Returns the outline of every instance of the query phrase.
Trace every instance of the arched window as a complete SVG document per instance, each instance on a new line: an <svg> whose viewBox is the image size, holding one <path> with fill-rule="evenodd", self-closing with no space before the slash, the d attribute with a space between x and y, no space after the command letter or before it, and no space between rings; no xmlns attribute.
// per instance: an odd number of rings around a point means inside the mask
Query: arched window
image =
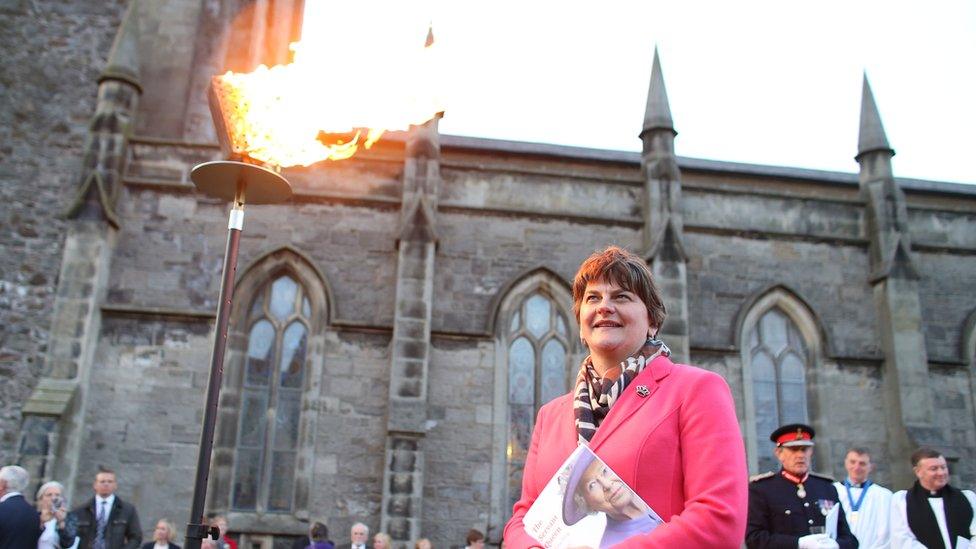
<svg viewBox="0 0 976 549"><path fill-rule="evenodd" d="M268 283L254 297L247 316L247 339L244 366L235 463L232 486L231 509L245 511L292 512L294 503L295 478L302 396L304 387L311 306L304 288L287 274L281 274Z"/></svg>
<svg viewBox="0 0 976 549"><path fill-rule="evenodd" d="M817 423L816 418L810 418L810 392L808 382L820 360L820 332L812 313L803 301L790 291L782 287L775 287L760 295L744 308L745 314L740 317L739 333L744 385L745 435L751 473L778 469L779 464L774 455L774 445L768 438L769 434L781 425L792 423Z"/></svg>
<svg viewBox="0 0 976 549"><path fill-rule="evenodd" d="M314 493L315 435L318 429L320 386L323 376L330 320L334 314L329 284L313 261L300 250L286 245L261 255L240 271L228 334L228 343L208 491L207 510L228 516L231 530L238 534L241 547L270 549L276 541L306 530L312 512L310 495Z"/></svg>
<svg viewBox="0 0 976 549"><path fill-rule="evenodd" d="M771 432L781 425L792 423L808 423L808 413L805 376L807 352L799 330L786 314L776 307L766 312L750 333L749 342L753 388L753 399L756 412L756 429L759 436L757 454L760 471L775 470L778 466L773 455L773 443L761 435Z"/></svg>
<svg viewBox="0 0 976 549"><path fill-rule="evenodd" d="M520 497L522 473L527 455L536 413L541 406L556 397L566 393L569 388L568 366L567 362L569 337L566 319L549 297L541 292L535 292L524 299L519 307L511 313L506 341L510 342L507 349L508 361L508 422L509 434L506 448L508 508Z"/></svg>
<svg viewBox="0 0 976 549"><path fill-rule="evenodd" d="M491 504L487 535L490 540L500 540L503 526L511 516L513 504L521 495L522 474L530 443L537 411L543 404L569 391L579 358L578 337L572 311L572 295L569 285L560 277L548 269L540 268L520 276L498 294L488 326L494 335L495 353L491 478Z"/></svg>

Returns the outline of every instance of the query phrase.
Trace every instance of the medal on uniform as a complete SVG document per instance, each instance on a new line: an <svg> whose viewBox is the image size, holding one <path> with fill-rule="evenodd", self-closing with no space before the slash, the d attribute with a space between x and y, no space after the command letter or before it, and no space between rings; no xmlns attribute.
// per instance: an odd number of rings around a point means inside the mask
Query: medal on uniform
<svg viewBox="0 0 976 549"><path fill-rule="evenodd" d="M857 524L859 515L859 511L852 511L850 517L850 521L849 521L852 525Z"/></svg>
<svg viewBox="0 0 976 549"><path fill-rule="evenodd" d="M789 481L797 485L797 496L801 499L805 499L807 494L807 493L803 484L808 478L808 474L805 474L802 478L797 476L790 473L784 469L781 472L782 476Z"/></svg>

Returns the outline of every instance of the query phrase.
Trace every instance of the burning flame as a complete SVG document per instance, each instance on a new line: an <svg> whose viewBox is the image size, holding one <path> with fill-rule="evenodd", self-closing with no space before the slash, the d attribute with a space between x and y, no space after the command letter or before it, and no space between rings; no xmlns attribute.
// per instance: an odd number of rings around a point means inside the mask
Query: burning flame
<svg viewBox="0 0 976 549"><path fill-rule="evenodd" d="M292 63L269 68L263 65L247 74L229 72L213 78L211 89L212 110L223 119L217 129L229 143L232 154L257 160L275 167L306 166L324 160L340 160L352 157L361 147L370 148L388 129L401 130L428 121L441 111L434 94L435 78L433 32L429 29L424 47L418 39L415 47L383 48L372 59L360 55L358 43L344 48L320 38L325 33L306 14L302 41L290 44L295 57Z"/></svg>

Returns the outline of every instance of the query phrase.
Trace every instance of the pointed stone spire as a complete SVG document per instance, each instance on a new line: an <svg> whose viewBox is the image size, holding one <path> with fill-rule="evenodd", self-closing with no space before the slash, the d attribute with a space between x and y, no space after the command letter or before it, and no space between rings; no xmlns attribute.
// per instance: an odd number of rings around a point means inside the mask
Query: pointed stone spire
<svg viewBox="0 0 976 549"><path fill-rule="evenodd" d="M891 155L895 155L889 144L882 124L881 118L865 71L863 79L862 96L860 119L860 125L858 143L858 157L868 152L875 151L890 151Z"/></svg>
<svg viewBox="0 0 976 549"><path fill-rule="evenodd" d="M676 135L674 128L657 48L655 47L653 62L643 126L640 136L643 137L645 133L655 129L665 129L670 130Z"/></svg>
<svg viewBox="0 0 976 549"><path fill-rule="evenodd" d="M132 84L141 94L140 71L139 38L141 34L139 12L139 0L131 0L115 38L106 66L99 78L99 83L109 79L122 81Z"/></svg>

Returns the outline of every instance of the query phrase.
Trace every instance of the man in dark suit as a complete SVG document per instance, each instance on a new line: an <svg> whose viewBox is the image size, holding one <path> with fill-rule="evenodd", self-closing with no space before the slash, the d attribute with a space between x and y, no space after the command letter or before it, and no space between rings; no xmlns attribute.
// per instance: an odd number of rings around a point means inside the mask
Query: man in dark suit
<svg viewBox="0 0 976 549"><path fill-rule="evenodd" d="M369 528L364 524L360 522L356 522L350 529L350 543L341 544L336 549L365 549L369 534Z"/></svg>
<svg viewBox="0 0 976 549"><path fill-rule="evenodd" d="M40 522L40 516L36 509L26 501L21 492L25 489L29 481L29 475L26 470L18 466L7 466L0 469L0 549L37 549L38 539L41 533Z"/></svg>
<svg viewBox="0 0 976 549"><path fill-rule="evenodd" d="M745 541L748 549L857 549L858 541L850 532L833 480L810 471L815 432L809 425L792 424L780 427L771 434L770 438L775 444L775 454L782 466L778 473L771 472L756 476L750 481L748 518ZM836 531L830 532L826 518L836 513Z"/></svg>
<svg viewBox="0 0 976 549"><path fill-rule="evenodd" d="M79 549L139 549L142 539L142 533L136 509L130 504L123 501L115 495L117 484L114 472L102 467L97 474L94 483L95 497L73 511L78 519L78 534L80 538Z"/></svg>

